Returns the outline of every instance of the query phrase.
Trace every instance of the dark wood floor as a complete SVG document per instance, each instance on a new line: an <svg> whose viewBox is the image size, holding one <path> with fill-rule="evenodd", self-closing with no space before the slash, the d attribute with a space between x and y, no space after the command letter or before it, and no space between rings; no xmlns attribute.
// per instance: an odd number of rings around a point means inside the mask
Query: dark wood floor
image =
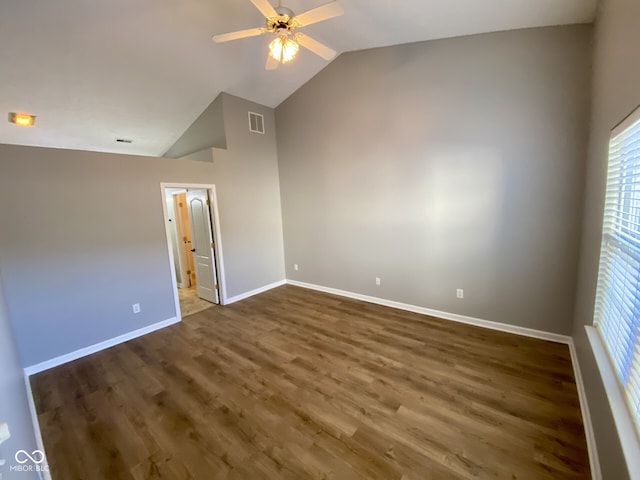
<svg viewBox="0 0 640 480"><path fill-rule="evenodd" d="M93 479L440 479L497 478L502 479L589 478L588 455L568 346L441 320L293 287L285 286L226 307L215 307L186 318L182 323L31 377L31 381L53 480Z"/></svg>

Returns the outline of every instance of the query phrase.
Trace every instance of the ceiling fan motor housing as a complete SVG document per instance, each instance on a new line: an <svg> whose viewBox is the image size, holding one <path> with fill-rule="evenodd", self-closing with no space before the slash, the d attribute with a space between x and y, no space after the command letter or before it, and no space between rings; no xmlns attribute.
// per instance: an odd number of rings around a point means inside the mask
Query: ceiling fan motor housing
<svg viewBox="0 0 640 480"><path fill-rule="evenodd" d="M274 8L278 15L277 17L267 18L267 28L272 31L277 31L281 29L291 30L295 27L292 21L295 16L294 12L290 9L286 7L279 6Z"/></svg>
<svg viewBox="0 0 640 480"><path fill-rule="evenodd" d="M287 7L277 6L278 7L274 7L275 11L281 16L287 16L291 18L293 18L295 15L293 11Z"/></svg>

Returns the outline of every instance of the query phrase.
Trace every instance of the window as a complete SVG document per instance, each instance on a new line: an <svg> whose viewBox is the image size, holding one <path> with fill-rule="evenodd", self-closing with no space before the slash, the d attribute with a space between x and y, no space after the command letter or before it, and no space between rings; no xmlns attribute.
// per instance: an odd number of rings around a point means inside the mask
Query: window
<svg viewBox="0 0 640 480"><path fill-rule="evenodd" d="M623 390L626 402L638 430L640 432L640 107L612 131L609 146L609 156L602 239L594 322L601 336Z"/></svg>

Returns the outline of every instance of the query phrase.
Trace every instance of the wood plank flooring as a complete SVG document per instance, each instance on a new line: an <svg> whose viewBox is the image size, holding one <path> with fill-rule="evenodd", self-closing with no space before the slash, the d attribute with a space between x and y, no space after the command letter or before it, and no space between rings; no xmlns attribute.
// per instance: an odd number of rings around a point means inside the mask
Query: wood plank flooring
<svg viewBox="0 0 640 480"><path fill-rule="evenodd" d="M590 478L586 444L568 346L436 319L290 286L284 286L226 307L212 308L185 318L184 322L31 377L31 382L53 480L94 479L402 479L535 479Z"/></svg>

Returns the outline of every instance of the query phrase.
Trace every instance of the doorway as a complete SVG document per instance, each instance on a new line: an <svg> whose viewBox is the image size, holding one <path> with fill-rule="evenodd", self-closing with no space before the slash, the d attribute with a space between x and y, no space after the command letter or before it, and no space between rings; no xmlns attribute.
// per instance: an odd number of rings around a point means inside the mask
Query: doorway
<svg viewBox="0 0 640 480"><path fill-rule="evenodd" d="M219 304L224 304L224 279L222 265L222 255L215 187L211 185L185 184L161 184L164 216L176 305L176 312L179 318L190 315Z"/></svg>

